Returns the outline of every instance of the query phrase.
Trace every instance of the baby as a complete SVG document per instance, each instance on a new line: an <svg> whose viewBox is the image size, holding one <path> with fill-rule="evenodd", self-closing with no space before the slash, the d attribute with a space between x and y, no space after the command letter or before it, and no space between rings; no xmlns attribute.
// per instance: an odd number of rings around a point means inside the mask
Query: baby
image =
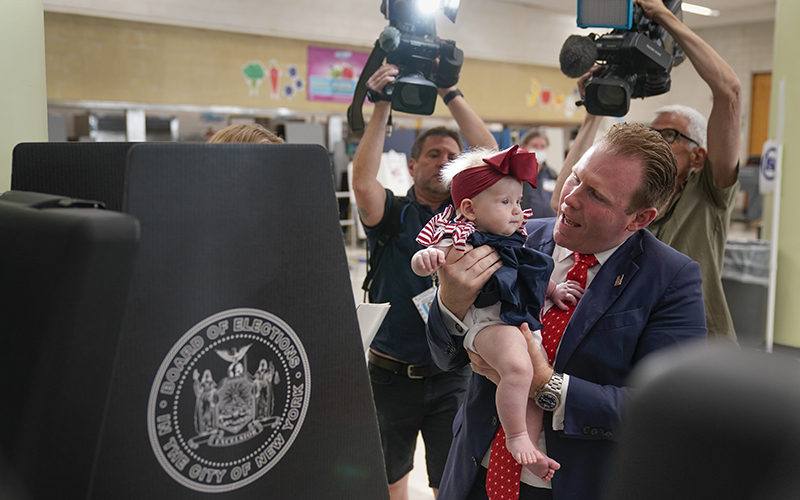
<svg viewBox="0 0 800 500"><path fill-rule="evenodd" d="M496 402L499 417L506 434L506 446L514 459L545 480L549 480L560 465L542 453L535 444L542 429L542 410L528 398L533 371L525 340L519 329L522 323L528 323L541 343L539 313L547 296L558 308L567 309L567 303L576 303L584 291L577 282L571 281L557 285L549 279L553 266L550 256L523 246L526 240L525 224L531 213L521 209L522 181L526 181L536 188L537 162L534 154L514 146L499 153L484 149L474 150L463 154L444 166L441 175L443 184L451 190L454 205L432 218L419 234L417 241L426 247L412 257L412 269L420 276L429 276L444 263L450 250L466 251L474 246L489 244L497 250L504 264L486 284L464 320L470 326L464 337L464 347L477 353L499 372L501 379L497 387Z"/></svg>

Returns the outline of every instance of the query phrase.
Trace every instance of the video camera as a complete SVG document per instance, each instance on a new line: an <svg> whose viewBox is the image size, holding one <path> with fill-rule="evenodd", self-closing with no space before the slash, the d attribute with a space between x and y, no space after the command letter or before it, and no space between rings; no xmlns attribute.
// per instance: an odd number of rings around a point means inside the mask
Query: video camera
<svg viewBox="0 0 800 500"><path fill-rule="evenodd" d="M670 70L683 61L683 52L662 26L645 17L641 7L633 4L631 0L622 0L626 4L628 21L626 25L620 26L596 23L586 19L587 11L582 11L580 0L578 22L579 27L613 27L612 32L599 36L593 33L584 38L573 34L564 43L560 56L561 68L565 75L577 78L591 69L595 62L605 62L605 67L598 70L587 81L583 103L590 114L620 117L628 113L631 98L642 98L666 93L671 87ZM665 5L678 17L682 17L681 0L664 0ZM608 3L604 1L603 8L608 12ZM589 4L589 0L583 0L584 5Z"/></svg>
<svg viewBox="0 0 800 500"><path fill-rule="evenodd" d="M390 23L379 36L356 85L352 103L348 110L348 120L352 131L364 130L362 109L364 99L368 94L371 100L391 100L393 110L414 114L429 115L434 112L438 89L455 85L458 81L463 60L463 52L456 46L454 41L439 39L436 34L434 14L441 7L446 17L455 23L459 0L382 0L381 11ZM384 94L370 93L365 81L382 65L384 58L387 63L398 66L399 73L394 81L385 87ZM438 65L434 64L438 57Z"/></svg>

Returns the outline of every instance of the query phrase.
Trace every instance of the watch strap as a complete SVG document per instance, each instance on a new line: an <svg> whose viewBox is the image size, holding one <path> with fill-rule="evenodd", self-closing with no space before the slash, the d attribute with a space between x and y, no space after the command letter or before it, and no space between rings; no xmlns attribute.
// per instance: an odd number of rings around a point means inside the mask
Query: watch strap
<svg viewBox="0 0 800 500"><path fill-rule="evenodd" d="M459 89L454 89L448 93L443 97L443 101L445 105L449 105L449 104L454 98L458 96L462 96L463 98L463 92Z"/></svg>
<svg viewBox="0 0 800 500"><path fill-rule="evenodd" d="M370 102L374 103L382 101L391 101L392 97L381 92L378 92L370 88L367 88L367 98Z"/></svg>
<svg viewBox="0 0 800 500"><path fill-rule="evenodd" d="M563 375L554 371L548 381L540 390L535 393L535 400L538 406L549 411L554 411L562 403ZM545 399L548 401L548 405L544 406L539 402ZM547 396L543 398L540 396Z"/></svg>

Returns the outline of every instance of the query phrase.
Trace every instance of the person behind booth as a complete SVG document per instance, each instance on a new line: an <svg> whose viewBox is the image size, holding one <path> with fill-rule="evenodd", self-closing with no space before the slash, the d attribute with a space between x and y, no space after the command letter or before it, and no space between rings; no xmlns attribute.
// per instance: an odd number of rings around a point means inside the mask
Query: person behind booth
<svg viewBox="0 0 800 500"><path fill-rule="evenodd" d="M454 437L437 500L496 499L495 490L519 492L519 499L592 500L601 498L608 478L614 439L620 430L623 408L630 395L626 380L640 361L653 352L674 345L687 345L707 337L699 264L658 240L646 229L673 192L677 171L675 157L663 136L643 125L624 123L616 125L580 159L563 185L557 219L530 219L526 246L552 256L555 263L552 279L557 282L572 279L584 284L585 293L566 314L546 301L542 318L542 335L547 357L543 356L526 324L522 327L535 373L528 394L544 412L544 430L538 447L562 466L548 483L525 468L495 458L495 444L500 438L494 392L502 377L482 357L459 348L470 325L468 310L491 275L504 265L490 246L480 246L462 254L448 255L448 261L439 269L440 287L430 312L427 332L434 359L441 369L458 370L470 363L474 369L464 404L454 422ZM512 474L506 477L492 463L497 462Z"/></svg>
<svg viewBox="0 0 800 500"><path fill-rule="evenodd" d="M534 129L527 132L520 142L521 147L529 152L535 153L539 167L536 180L536 188L529 184L524 184L523 193L522 208L531 209L533 218L555 217L555 211L550 205L550 201L558 174L547 166L547 151L549 147L549 141L543 130Z"/></svg>
<svg viewBox="0 0 800 500"><path fill-rule="evenodd" d="M542 410L528 398L533 372L524 337L518 329L523 322L537 329L534 333L540 343L539 326L539 312L547 296L563 309L568 309L567 303L576 304L583 290L574 280L557 286L550 278L553 263L550 257L524 246L527 234L524 228L531 211L521 209L523 182L536 182L537 164L535 155L515 146L498 153L477 149L463 154L445 165L441 175L444 186L450 187L453 203L443 212L433 217L418 235L417 241L427 247L414 254L411 264L417 276L429 276L445 262L450 251L467 251L475 245L487 244L498 250L506 265L497 271L468 312L473 326L464 335L464 348L479 354L497 370L501 377L496 394L496 403L505 438L502 444L519 464L526 465L544 480L549 480L560 465L546 456L534 444L542 430Z"/></svg>
<svg viewBox="0 0 800 500"><path fill-rule="evenodd" d="M450 193L438 180L441 167L461 152L462 146L459 132L442 127L430 129L417 136L407 165L414 183L405 197L397 197L377 180L391 103L378 100L353 158L352 184L361 220L364 224L370 252L374 252L382 236L387 235L369 292L371 302L391 302L391 307L369 349L369 370L384 454L389 489L392 500L408 499L408 478L411 470L417 437L420 432L425 443L429 484L436 495L452 437L452 419L462 402L469 375L469 368L444 373L434 364L425 335L425 324L420 312L432 288L431 278L415 276L409 264L412 255L422 247L414 239L429 219L450 204ZM498 147L494 137L457 88L439 89L439 93L469 145L491 148ZM379 68L366 82L372 92L383 94L384 87L396 77L399 68L388 64Z"/></svg>
<svg viewBox="0 0 800 500"><path fill-rule="evenodd" d="M736 334L721 281L724 253L735 198L739 188L738 176L742 106L741 83L735 72L714 49L686 26L659 0L635 0L643 9L646 16L665 28L684 51L699 75L711 89L713 105L707 122L697 110L681 105L666 106L658 110L650 126L661 134L670 145L677 159L678 173L672 196L649 228L657 238L700 263L703 276L703 292L709 338L736 341ZM583 141L576 140L573 146L576 151L573 162L590 146L599 125L599 118L588 115L579 134L585 137ZM558 203L560 187L573 165L568 154L550 203L555 207ZM584 75L579 82L580 89L588 76Z"/></svg>
<svg viewBox="0 0 800 500"><path fill-rule="evenodd" d="M251 124L239 123L230 125L216 132L208 139L207 143L245 143L268 144L279 144L284 143L283 139L259 124Z"/></svg>

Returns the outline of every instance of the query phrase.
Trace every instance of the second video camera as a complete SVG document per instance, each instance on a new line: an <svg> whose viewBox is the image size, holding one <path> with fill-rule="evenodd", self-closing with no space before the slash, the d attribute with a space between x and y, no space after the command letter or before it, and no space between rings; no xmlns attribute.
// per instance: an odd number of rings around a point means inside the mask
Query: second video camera
<svg viewBox="0 0 800 500"><path fill-rule="evenodd" d="M683 60L683 52L663 28L653 21L644 17L641 7L630 3L632 10L630 29L615 29L601 36L591 34L586 37L572 36L565 42L560 56L562 71L568 76L577 77L589 70L596 61L604 63L604 67L592 74L586 85L584 104L590 114L620 117L628 113L631 98L642 98L662 94L670 90L671 84L670 73L672 68ZM665 5L677 16L681 17L681 0L664 0Z"/></svg>

